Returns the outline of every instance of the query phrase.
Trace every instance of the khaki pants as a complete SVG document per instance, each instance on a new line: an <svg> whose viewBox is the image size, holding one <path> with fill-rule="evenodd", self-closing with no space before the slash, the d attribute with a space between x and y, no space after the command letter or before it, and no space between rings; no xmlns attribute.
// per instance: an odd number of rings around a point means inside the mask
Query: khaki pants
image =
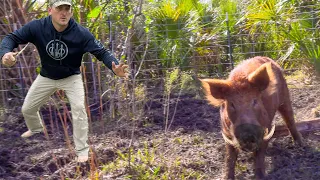
<svg viewBox="0 0 320 180"><path fill-rule="evenodd" d="M87 143L88 137L88 120L86 111L85 106L85 96L82 78L81 75L73 75L69 77L59 80L54 80L38 75L36 79L33 83L29 90L25 99L22 108L22 113L26 122L27 128L33 132L39 132L43 130L43 126L39 113L40 108L43 104L47 102L50 97L56 90L60 89L65 91L68 99L70 103L71 107L73 130L73 137L76 151L78 156L81 155L88 155L89 147Z"/></svg>

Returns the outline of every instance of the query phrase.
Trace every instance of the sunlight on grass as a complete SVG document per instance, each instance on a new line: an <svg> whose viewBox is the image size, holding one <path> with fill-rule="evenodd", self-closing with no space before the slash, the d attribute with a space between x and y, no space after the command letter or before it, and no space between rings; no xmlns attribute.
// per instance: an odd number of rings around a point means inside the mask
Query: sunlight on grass
<svg viewBox="0 0 320 180"><path fill-rule="evenodd" d="M288 84L289 89L292 88L300 88L302 87L307 83L308 79L308 78L305 72L301 70L293 72L291 75L289 75L285 76L285 78Z"/></svg>
<svg viewBox="0 0 320 180"><path fill-rule="evenodd" d="M128 152L119 150L117 152L117 157L115 160L104 165L100 173L100 177L107 178L112 178L121 177L125 179L133 179L146 180L159 179L163 180L172 179L202 179L203 175L201 173L194 170L185 168L181 163L182 157L177 157L172 160L165 158L163 153L153 147L149 147L145 144L143 148L137 149L136 151L130 150L131 155L130 157ZM193 165L198 167L199 166L203 166L205 162L194 162Z"/></svg>

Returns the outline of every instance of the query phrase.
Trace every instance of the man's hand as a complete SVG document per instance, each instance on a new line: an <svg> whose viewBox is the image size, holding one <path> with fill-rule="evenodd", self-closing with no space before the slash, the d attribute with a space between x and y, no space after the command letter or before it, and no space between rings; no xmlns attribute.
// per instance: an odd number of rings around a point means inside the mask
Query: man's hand
<svg viewBox="0 0 320 180"><path fill-rule="evenodd" d="M12 67L16 62L16 58L14 57L18 54L17 53L9 52L5 54L2 58L2 64L3 64L8 67Z"/></svg>
<svg viewBox="0 0 320 180"><path fill-rule="evenodd" d="M112 69L115 74L120 77L123 77L128 78L129 74L127 73L125 69L129 66L127 65L122 64L124 63L120 63L120 65L116 65L113 61L112 64Z"/></svg>

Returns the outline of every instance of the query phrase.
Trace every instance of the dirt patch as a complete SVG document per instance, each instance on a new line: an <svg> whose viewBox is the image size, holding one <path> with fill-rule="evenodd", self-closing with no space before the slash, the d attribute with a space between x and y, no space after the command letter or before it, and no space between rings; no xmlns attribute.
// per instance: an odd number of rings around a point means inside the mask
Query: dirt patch
<svg viewBox="0 0 320 180"><path fill-rule="evenodd" d="M48 126L49 140L42 134L36 135L27 140L20 139L20 134L26 130L23 119L11 116L7 119L0 122L0 179L10 180L25 179L85 179L98 173L100 179L198 179L220 179L223 171L224 143L220 133L219 110L208 105L205 100L191 96L183 96L178 102L177 110L169 132L164 133L164 120L162 103L155 101L148 104L151 110L145 120L135 132L135 139L131 142L131 123L114 126L107 126L106 133L90 133L90 142L92 150L91 162L86 164L77 164L74 160L74 152L68 148L62 128L52 131ZM294 146L290 136L274 139L270 142L266 157L267 179L320 179L320 130L303 134L306 144L303 148ZM320 105L320 98L317 97L320 87L318 83L309 85L297 86L297 82L290 81L290 90L297 121L314 118L313 109ZM251 154L241 153L236 168L236 179L253 179ZM93 127L99 128L99 122L95 120ZM72 126L69 125L68 133L71 137ZM130 150L131 154L130 169L128 160ZM172 116L174 109L172 109L169 120ZM277 116L277 121L282 122ZM132 149L127 148L132 144ZM72 139L70 138L72 147Z"/></svg>

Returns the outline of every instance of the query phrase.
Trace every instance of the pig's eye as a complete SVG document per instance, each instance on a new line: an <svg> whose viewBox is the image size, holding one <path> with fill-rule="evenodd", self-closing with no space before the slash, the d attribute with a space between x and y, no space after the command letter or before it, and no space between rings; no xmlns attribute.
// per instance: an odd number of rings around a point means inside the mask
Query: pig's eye
<svg viewBox="0 0 320 180"><path fill-rule="evenodd" d="M222 103L221 108L224 109L225 107L225 103Z"/></svg>
<svg viewBox="0 0 320 180"><path fill-rule="evenodd" d="M256 99L254 99L253 102L253 106L256 106L258 103Z"/></svg>
<svg viewBox="0 0 320 180"><path fill-rule="evenodd" d="M235 106L234 103L230 102L230 105L231 109L235 110Z"/></svg>

